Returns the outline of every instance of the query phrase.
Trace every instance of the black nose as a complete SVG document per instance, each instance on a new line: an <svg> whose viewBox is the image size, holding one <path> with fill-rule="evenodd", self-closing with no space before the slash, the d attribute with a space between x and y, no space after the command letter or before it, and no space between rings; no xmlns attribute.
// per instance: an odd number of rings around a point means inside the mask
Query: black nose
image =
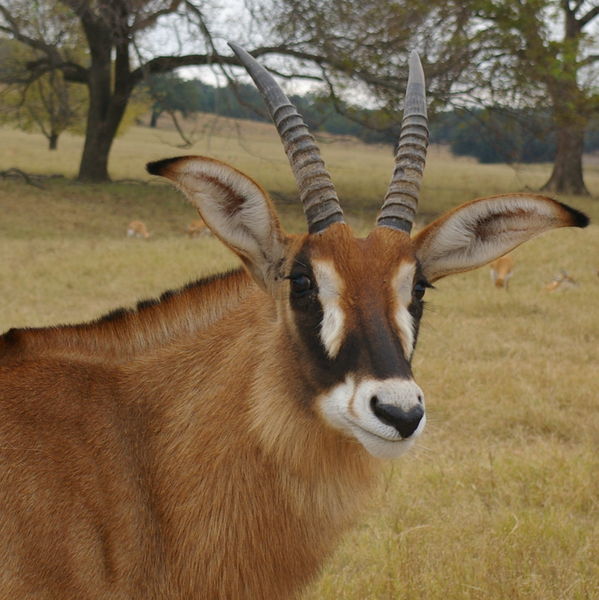
<svg viewBox="0 0 599 600"><path fill-rule="evenodd" d="M421 403L414 406L407 410L405 410L397 406L380 402L377 396L372 396L370 403L371 409L378 419L387 425L394 427L399 433L404 438L410 437L417 428L424 414L424 409Z"/></svg>

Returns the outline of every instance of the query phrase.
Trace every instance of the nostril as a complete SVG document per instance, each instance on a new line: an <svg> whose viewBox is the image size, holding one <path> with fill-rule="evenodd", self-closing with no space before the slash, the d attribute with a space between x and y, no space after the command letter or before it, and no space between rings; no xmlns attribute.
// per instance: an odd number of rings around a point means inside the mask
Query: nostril
<svg viewBox="0 0 599 600"><path fill-rule="evenodd" d="M404 439L411 436L417 428L424 414L424 410L421 403L414 406L407 410L391 404L385 404L380 402L377 396L372 396L370 402L371 410L380 421L396 429Z"/></svg>
<svg viewBox="0 0 599 600"><path fill-rule="evenodd" d="M423 404L423 396L420 394L418 394L417 399L418 397L418 402L421 404Z"/></svg>
<svg viewBox="0 0 599 600"><path fill-rule="evenodd" d="M375 408L379 403L378 397L375 395L371 397L370 403L370 407L372 411L376 414L376 408Z"/></svg>

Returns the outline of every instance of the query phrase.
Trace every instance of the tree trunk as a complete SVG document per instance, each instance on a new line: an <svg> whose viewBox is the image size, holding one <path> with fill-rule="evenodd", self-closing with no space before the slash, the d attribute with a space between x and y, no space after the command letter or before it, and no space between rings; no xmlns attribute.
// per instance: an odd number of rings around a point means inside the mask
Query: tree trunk
<svg viewBox="0 0 599 600"><path fill-rule="evenodd" d="M48 138L48 142L49 144L48 149L51 150L55 150L57 149L58 135L59 134L52 132Z"/></svg>
<svg viewBox="0 0 599 600"><path fill-rule="evenodd" d="M545 191L576 195L590 195L584 183L582 161L584 146L584 138L591 114L587 94L579 87L577 76L580 65L577 60L583 22L575 16L578 8L572 8L569 1L561 2L565 20L562 56L559 60L559 69L551 68L546 76L547 90L551 99L555 129L557 136L557 146L553 169L551 176L541 189ZM554 50L551 57L555 58Z"/></svg>
<svg viewBox="0 0 599 600"><path fill-rule="evenodd" d="M591 195L584 184L582 162L585 127L579 123L575 124L562 124L557 130L557 149L552 173L549 179L541 189L549 192L576 195Z"/></svg>
<svg viewBox="0 0 599 600"><path fill-rule="evenodd" d="M88 79L89 103L85 141L77 180L89 182L104 182L110 180L108 172L108 160L111 147L129 100L133 88L130 78L128 48L128 41L125 35L116 46L113 42L115 32L109 28L103 18L94 19L87 14L82 19L90 50L91 60ZM112 61L113 49L115 57L114 65Z"/></svg>
<svg viewBox="0 0 599 600"><path fill-rule="evenodd" d="M151 114L150 127L152 128L156 128L158 119L162 112L162 111L155 108L153 108Z"/></svg>
<svg viewBox="0 0 599 600"><path fill-rule="evenodd" d="M90 109L88 113L87 126L83 151L77 180L91 182L105 182L110 181L108 170L108 161L111 147L125 111L130 94L115 94L107 101L103 102L101 97L94 101L91 96L94 92L90 85ZM92 110L93 105L101 105L103 110L96 109Z"/></svg>
<svg viewBox="0 0 599 600"><path fill-rule="evenodd" d="M91 67L89 90L90 98L84 147L79 168L78 180L90 182L105 182L110 180L108 169L108 162L110 150L126 108L130 94L130 89L112 91L110 79L110 61L98 69L98 74L94 73L94 66Z"/></svg>
<svg viewBox="0 0 599 600"><path fill-rule="evenodd" d="M115 135L118 123L114 126L107 122L94 119L90 112L88 120L84 146L77 180L89 182L106 182L110 180L108 172L108 160L110 151Z"/></svg>

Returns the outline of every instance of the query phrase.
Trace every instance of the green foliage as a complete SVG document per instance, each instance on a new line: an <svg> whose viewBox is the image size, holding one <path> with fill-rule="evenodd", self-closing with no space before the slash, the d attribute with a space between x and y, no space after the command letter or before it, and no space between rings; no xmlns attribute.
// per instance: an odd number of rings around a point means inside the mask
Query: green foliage
<svg viewBox="0 0 599 600"><path fill-rule="evenodd" d="M234 118L247 119L264 122L270 122L264 111L263 102L256 88L252 85L238 83L216 88L197 79L183 80L175 73L154 76L145 84L144 88L152 99L151 125L155 126L157 118L164 112L178 112L185 118L193 114L203 112ZM308 93L304 95L294 95L290 98L309 126L314 131L325 131L332 134L353 136L368 143L382 143L395 144L398 136L397 122L393 123L380 111L353 107L340 100L334 101L328 96L315 93ZM366 120L374 123L374 127L368 127L360 123Z"/></svg>
<svg viewBox="0 0 599 600"><path fill-rule="evenodd" d="M184 80L175 73L153 75L144 85L152 101L152 126L155 126L157 118L164 112L172 113L177 111L185 118L197 112L211 113L234 118L244 118L265 121L269 120L263 114L263 104L259 94L254 86L245 84L228 85L224 87L215 87L196 79Z"/></svg>
<svg viewBox="0 0 599 600"><path fill-rule="evenodd" d="M81 85L69 83L61 71L53 70L32 74L27 67L40 57L37 51L10 39L1 39L0 44L0 81L5 84L0 93L0 123L11 123L25 131L39 131L48 139L51 149L55 149L58 138L64 131L83 132L85 128L85 119L88 107L86 90ZM64 44L70 56L76 56L79 51L74 41L72 46ZM32 23L31 27L41 27L40 23Z"/></svg>
<svg viewBox="0 0 599 600"><path fill-rule="evenodd" d="M546 111L520 109L508 111L493 107L480 109L446 111L431 116L431 142L448 144L456 155L474 157L484 163L519 163L548 162L554 159L556 150L555 131L549 115ZM201 112L236 118L268 122L263 112L262 102L256 89L252 85L240 84L217 88L197 80L184 80L173 74L152 77L149 94L155 99L152 108L152 123L162 111L177 111L184 117ZM334 100L323 94L310 92L304 95L294 95L290 98L312 131L355 137L367 143L395 144L399 134L399 124L397 116L390 118L383 110L371 110L352 106L338 99ZM589 127L586 147L587 151L599 150L599 120Z"/></svg>
<svg viewBox="0 0 599 600"><path fill-rule="evenodd" d="M340 100L334 100L327 96L320 94L309 93L304 96L292 96L292 101L304 117L309 127L316 131L320 130L339 135L348 135L353 136L367 143L385 143L394 145L397 141L399 130L397 126L397 119L392 123L382 111L366 109L352 106ZM369 122L372 126L366 126L364 122Z"/></svg>
<svg viewBox="0 0 599 600"><path fill-rule="evenodd" d="M506 111L499 108L484 108L486 109L456 110L438 114L431 120L431 142L448 144L455 155L462 156L473 156L483 163L522 163L549 162L554 159L556 151L555 131L550 116L547 112L531 110L518 110ZM590 125L587 131L585 150L589 152L599 150L599 120L594 120Z"/></svg>
<svg viewBox="0 0 599 600"><path fill-rule="evenodd" d="M453 153L460 156L472 156L484 163L495 163L500 162L513 163L547 162L553 159L555 152L555 138L547 115L528 111L515 111L508 113L491 109L478 109L469 111L455 111L439 115L432 125L432 141L448 143Z"/></svg>
<svg viewBox="0 0 599 600"><path fill-rule="evenodd" d="M58 71L51 71L39 77L30 84L14 84L6 87L0 95L0 122L13 123L25 131L32 131L39 130L49 140L50 144L55 143L59 135L68 130L81 133L84 129L84 121L87 108L87 99L85 91L81 86L70 84L64 80L62 73Z"/></svg>

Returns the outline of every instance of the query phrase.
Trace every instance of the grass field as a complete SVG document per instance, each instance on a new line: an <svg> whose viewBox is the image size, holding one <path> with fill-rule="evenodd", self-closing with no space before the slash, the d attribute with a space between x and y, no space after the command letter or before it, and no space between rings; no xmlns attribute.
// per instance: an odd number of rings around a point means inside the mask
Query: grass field
<svg viewBox="0 0 599 600"><path fill-rule="evenodd" d="M487 268L443 280L430 292L414 366L417 379L427 395L428 428L413 454L388 465L380 487L361 523L351 532L302 600L464 600L599 600L599 267L599 168L590 165L585 178L595 198L558 198L588 213L595 223L585 230L561 230L544 235L514 251L516 268L509 292L492 288ZM0 332L11 326L42 325L91 319L116 306L127 304L237 263L215 239L188 240L182 230L196 215L167 185L125 183L83 186L66 179L51 179L41 190L20 181L0 181L0 297ZM198 141L192 149L179 149L172 130L135 127L115 143L110 169L114 179L145 179L144 162L177 154L206 154L226 160L256 178L274 195L287 228L300 231L304 227L286 160L269 125L206 118L197 122ZM432 148L424 182L421 214L424 221L463 201L487 194L535 188L549 175L549 165L523 167L483 166ZM371 226L393 167L390 150L329 137L322 140L323 153L336 181L350 223L361 233ZM75 174L82 139L64 136L56 153L47 152L42 137L3 129L0 170L15 166L28 172ZM543 287L563 268L579 283L566 291L546 292ZM149 240L125 239L125 227L131 219L143 219L153 234Z"/></svg>

